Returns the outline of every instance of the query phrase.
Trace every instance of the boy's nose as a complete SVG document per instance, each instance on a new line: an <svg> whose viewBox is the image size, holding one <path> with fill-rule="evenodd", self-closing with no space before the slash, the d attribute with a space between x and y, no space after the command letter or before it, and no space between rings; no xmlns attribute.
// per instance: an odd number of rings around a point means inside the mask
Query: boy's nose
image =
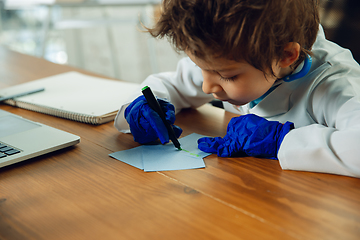
<svg viewBox="0 0 360 240"><path fill-rule="evenodd" d="M204 93L208 94L221 92L222 91L222 87L219 85L218 81L220 80L219 77L214 74L208 73L207 73L204 71L202 71L203 79L202 89Z"/></svg>

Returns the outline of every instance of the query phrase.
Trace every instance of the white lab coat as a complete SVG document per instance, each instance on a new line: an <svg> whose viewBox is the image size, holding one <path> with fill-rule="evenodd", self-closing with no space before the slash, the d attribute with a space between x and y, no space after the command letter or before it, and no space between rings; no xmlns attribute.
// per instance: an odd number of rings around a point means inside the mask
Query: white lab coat
<svg viewBox="0 0 360 240"><path fill-rule="evenodd" d="M227 102L223 102L225 110L240 114L252 113L270 120L274 120L282 122L291 121L296 127L285 136L278 153L278 158L282 169L319 172L330 173L349 176L360 177L360 67L352 57L351 52L325 39L324 33L321 26L313 50L313 62L309 73L304 77L288 83L283 83L263 99L259 104L252 108L248 104L236 107ZM213 99L212 95L202 93L202 79L201 70L188 58L184 58L179 62L176 72L169 72L151 75L140 86L149 85L157 96L170 100L174 105L177 112L184 108L192 107L196 108ZM123 115L124 110L128 104L124 104L121 108L115 120L115 127L121 132L129 132L129 127ZM141 94L139 89L131 100Z"/></svg>

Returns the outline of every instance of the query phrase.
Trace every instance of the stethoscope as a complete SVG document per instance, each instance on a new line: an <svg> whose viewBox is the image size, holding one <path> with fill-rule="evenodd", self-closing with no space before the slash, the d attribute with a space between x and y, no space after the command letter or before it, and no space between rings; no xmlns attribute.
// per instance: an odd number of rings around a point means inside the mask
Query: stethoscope
<svg viewBox="0 0 360 240"><path fill-rule="evenodd" d="M282 80L285 82L290 82L297 79L304 77L310 70L312 63L312 57L310 55L306 54L306 56L304 60L304 64L301 70L298 72L294 74L292 74L281 79Z"/></svg>
<svg viewBox="0 0 360 240"><path fill-rule="evenodd" d="M274 90L279 86L281 85L281 80L283 80L285 82L290 82L303 77L309 72L312 64L312 58L311 56L306 54L306 55L302 69L298 72L284 77L284 78L279 79L275 82L279 82L280 83L270 88L264 95L257 99L250 102L250 108L252 108L255 106L263 99Z"/></svg>

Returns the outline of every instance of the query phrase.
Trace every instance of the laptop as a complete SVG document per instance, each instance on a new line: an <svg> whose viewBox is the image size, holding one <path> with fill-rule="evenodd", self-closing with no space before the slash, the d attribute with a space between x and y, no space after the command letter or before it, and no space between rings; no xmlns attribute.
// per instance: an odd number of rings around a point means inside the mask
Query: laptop
<svg viewBox="0 0 360 240"><path fill-rule="evenodd" d="M80 137L64 131L39 123L28 120L19 116L3 110L0 110L0 167L2 167L22 161L38 156L61 149L74 145L80 142Z"/></svg>

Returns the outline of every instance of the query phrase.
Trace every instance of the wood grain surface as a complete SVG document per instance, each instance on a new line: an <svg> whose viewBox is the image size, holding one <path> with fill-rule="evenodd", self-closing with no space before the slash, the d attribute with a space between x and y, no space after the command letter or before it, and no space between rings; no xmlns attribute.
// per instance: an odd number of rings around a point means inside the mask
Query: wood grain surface
<svg viewBox="0 0 360 240"><path fill-rule="evenodd" d="M220 158L213 154L205 158L206 168L202 169L145 173L138 169L109 157L110 153L139 146L129 134L119 133L114 127L112 122L97 126L72 121L0 104L0 108L31 120L43 123L81 136L81 141L78 145L0 169L0 239L317 239L360 239L360 179L335 175L281 170L278 161L248 157L244 158ZM74 70L93 75L94 74L67 66L54 64L39 58L23 55L0 47L0 88ZM206 105L197 109L186 109L178 114L176 122L184 131L182 137L194 132L210 136L224 136L227 124L234 115L221 109Z"/></svg>

